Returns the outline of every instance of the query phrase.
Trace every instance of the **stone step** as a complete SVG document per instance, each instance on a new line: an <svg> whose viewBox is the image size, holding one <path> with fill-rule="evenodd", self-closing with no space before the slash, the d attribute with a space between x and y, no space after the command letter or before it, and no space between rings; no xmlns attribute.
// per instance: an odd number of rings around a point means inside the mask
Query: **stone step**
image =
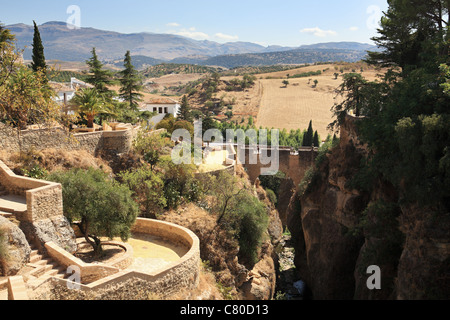
<svg viewBox="0 0 450 320"><path fill-rule="evenodd" d="M38 253L35 253L32 257L30 254L30 263L35 264L37 264L42 260L43 256Z"/></svg>
<svg viewBox="0 0 450 320"><path fill-rule="evenodd" d="M8 291L7 289L5 290L0 290L0 301L8 300Z"/></svg>

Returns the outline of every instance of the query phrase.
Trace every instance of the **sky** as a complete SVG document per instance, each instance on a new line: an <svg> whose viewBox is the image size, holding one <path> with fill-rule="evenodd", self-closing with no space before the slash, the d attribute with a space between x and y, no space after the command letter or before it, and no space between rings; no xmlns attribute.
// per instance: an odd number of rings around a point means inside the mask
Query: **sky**
<svg viewBox="0 0 450 320"><path fill-rule="evenodd" d="M199 40L209 40L221 43L239 41L258 43L265 46L276 45L296 47L301 45L328 42L352 41L372 44L371 38L377 34L376 29L382 14L388 7L387 0L277 0L228 0L224 1L210 0L167 0L161 1L129 0L125 1L107 0L48 0L32 1L28 0L12 1L0 0L0 22L6 25L23 23L31 25L34 19L39 25L49 21L57 21L68 22L74 25L124 33L135 33L144 32L176 34Z"/></svg>

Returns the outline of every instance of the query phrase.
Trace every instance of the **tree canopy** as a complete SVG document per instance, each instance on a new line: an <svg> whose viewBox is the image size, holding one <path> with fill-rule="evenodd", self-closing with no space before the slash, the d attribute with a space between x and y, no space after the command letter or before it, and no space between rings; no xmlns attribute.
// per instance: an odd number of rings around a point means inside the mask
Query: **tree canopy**
<svg viewBox="0 0 450 320"><path fill-rule="evenodd" d="M438 212L450 212L450 99L448 88L450 76L448 67L450 63L449 12L450 2L442 0L421 1L417 0L390 0L388 10L382 19L379 35L372 39L383 51L370 53L368 62L377 66L388 68L384 76L377 82L369 82L355 74L345 75L341 89L348 94L345 102L334 108L336 115L345 110L358 110L357 114L362 116L358 122L361 139L373 150L368 158L358 184L362 188L371 188L376 180L381 177L398 188L401 203L415 203Z"/></svg>

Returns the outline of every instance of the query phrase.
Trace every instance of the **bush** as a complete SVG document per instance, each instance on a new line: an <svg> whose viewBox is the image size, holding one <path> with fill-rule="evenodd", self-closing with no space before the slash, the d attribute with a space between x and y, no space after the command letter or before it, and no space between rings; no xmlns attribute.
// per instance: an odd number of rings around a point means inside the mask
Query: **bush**
<svg viewBox="0 0 450 320"><path fill-rule="evenodd" d="M259 253L258 251L262 244L264 233L268 226L268 215L265 206L255 197L246 192L237 197L234 207L235 216L236 220L237 238L238 239L240 248L239 255L243 258L244 262L247 262L253 266L258 260Z"/></svg>
<svg viewBox="0 0 450 320"><path fill-rule="evenodd" d="M272 204L276 205L277 203L277 197L274 191L270 189L266 189L266 193L268 197Z"/></svg>
<svg viewBox="0 0 450 320"><path fill-rule="evenodd" d="M125 185L127 185L129 189L133 191L133 196L136 202L140 204L142 215L147 218L156 218L161 211L166 206L167 202L164 196L164 183L160 176L152 171L152 169L146 166L143 166L135 170L132 170L119 174L119 177Z"/></svg>

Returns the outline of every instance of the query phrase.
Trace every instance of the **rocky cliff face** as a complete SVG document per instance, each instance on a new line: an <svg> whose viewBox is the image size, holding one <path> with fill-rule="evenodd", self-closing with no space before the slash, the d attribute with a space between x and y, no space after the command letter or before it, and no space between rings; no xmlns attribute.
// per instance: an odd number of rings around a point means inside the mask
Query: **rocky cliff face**
<svg viewBox="0 0 450 320"><path fill-rule="evenodd" d="M438 217L430 210L398 205L398 191L391 185L381 180L369 190L356 190L351 183L360 170L361 161L369 151L359 140L354 118L348 117L341 131L341 140L339 145L319 163L311 177L309 186L292 197L287 210L287 222L295 243L296 255L295 262L300 276L307 283L314 299L425 299L446 298L450 297L450 278L449 249L450 219L448 215ZM381 268L381 289L370 290L366 282L371 279L372 273L368 273L368 267L374 265Z"/></svg>

